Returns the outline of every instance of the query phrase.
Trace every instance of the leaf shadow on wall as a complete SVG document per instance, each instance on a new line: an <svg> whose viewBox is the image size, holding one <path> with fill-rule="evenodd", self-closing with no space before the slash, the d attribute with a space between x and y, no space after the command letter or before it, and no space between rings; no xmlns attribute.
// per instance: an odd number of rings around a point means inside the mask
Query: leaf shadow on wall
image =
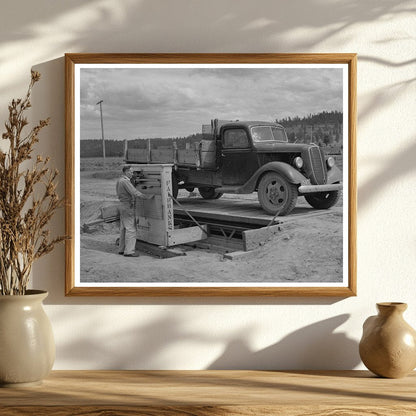
<svg viewBox="0 0 416 416"><path fill-rule="evenodd" d="M81 368L115 369L120 370L143 369L141 370L169 367L172 362L172 352L179 346L182 351L188 343L208 344L221 341L213 335L197 329L190 329L183 321L170 312L165 313L157 317L144 319L142 314L137 313L136 324L124 326L122 321L115 322L117 318L108 317L105 328L102 324L102 316L94 312L89 314L89 320L81 319L86 317L82 311L73 311L69 314L63 311L57 311L56 318L61 327L71 328L71 341L66 342L64 337L57 337L57 359L62 363L74 363ZM192 357L187 357L187 365L192 362ZM110 337L108 328L112 328ZM78 321L79 325L73 324ZM197 357L193 361L198 361Z"/></svg>
<svg viewBox="0 0 416 416"><path fill-rule="evenodd" d="M210 364L207 369L267 369L274 368L279 370L300 368L306 370L323 369L338 369L353 368L361 362L358 353L358 343L341 332L335 332L336 328L346 322L350 316L349 314L342 314L307 326L294 331L275 344L254 352L244 337L234 339L228 343L222 355Z"/></svg>
<svg viewBox="0 0 416 416"><path fill-rule="evenodd" d="M165 53L172 38L172 28L182 28L184 32L178 32L178 40L186 36L187 43L200 46L196 50L209 50L253 49L258 51L259 43L257 39L274 40L277 47L285 43L278 37L292 32L296 28L304 28L307 34L309 30L320 29L316 36L291 36L290 42L293 50L305 50L353 25L375 21L382 17L397 14L410 13L414 11L409 0L380 0L376 3L359 1L339 2L334 8L330 1L309 0L306 5L303 0L293 0L282 5L274 0L263 0L258 3L242 2L236 8L235 3L216 0L209 2L182 0L175 0L175 7L167 8L164 0L155 0L150 2L131 0L116 3L99 0L90 0L87 5L84 0L73 0L69 2L50 2L50 0L38 0L35 7L22 7L17 2L9 4L3 18L1 36L2 42L12 42L35 38L47 34L47 29L60 25L66 33L59 41L53 40L59 46L66 46L72 50L98 51L97 46L115 52L132 52L132 44L129 40L134 39L138 51L149 45L153 52L159 45ZM19 30L17 31L14 16L19 16ZM189 36L196 32L201 36ZM184 14L193 17L184 19ZM69 26L76 21L77 25Z"/></svg>
<svg viewBox="0 0 416 416"><path fill-rule="evenodd" d="M360 206L366 207L386 186L393 182L397 182L400 178L416 169L415 161L416 157L416 137L414 143L396 154L391 156L388 160L384 162L379 170L368 180L358 188L358 197Z"/></svg>
<svg viewBox="0 0 416 416"><path fill-rule="evenodd" d="M372 177L358 187L358 196L359 206L364 208L369 205L371 201L375 199L377 195L393 182L396 182L405 175L410 173L416 169L414 161L416 157L416 141L414 140L412 144L381 162L380 167ZM367 100L366 104L359 107L358 116L358 126L371 122L371 119L374 114L390 106L393 99L397 101L402 96L408 92L413 86L416 81L416 77L412 77L393 83L379 88L371 93L371 97ZM396 62L389 59L372 56L358 55L358 65L364 65L368 63L381 66L386 66L390 71L399 68L414 67L416 59L410 59L400 62ZM395 40L389 39L384 39L379 42L392 42ZM380 140L387 139L380 136ZM405 112L409 109L403 109ZM390 140L395 138L387 138Z"/></svg>
<svg viewBox="0 0 416 416"><path fill-rule="evenodd" d="M88 322L77 319L77 314L83 315L81 310L70 314L60 311L56 317L62 327L71 332L71 342L65 342L64 337L58 337L57 358L62 366L69 362L76 363L79 368L122 369L140 369L169 368L172 364L172 355L180 354L175 361L176 366L187 366L191 368L200 360L201 351L205 351L205 356L215 357L216 353L211 352L212 347L207 350L207 346L220 344L225 346L223 353L213 360L205 369L218 370L224 369L277 370L316 370L353 368L360 363L358 351L358 343L343 332L334 332L349 319L350 314L343 314L311 324L293 332L274 344L257 351L249 347L254 327L241 327L237 334L226 336L216 335L201 329L191 328L180 318L168 313L149 320L141 324L141 316L137 315L137 325L126 328L119 324L109 337L108 329L101 327L99 314L91 314ZM115 323L109 318L106 323L110 327ZM74 326L74 321L80 322Z"/></svg>
<svg viewBox="0 0 416 416"><path fill-rule="evenodd" d="M209 2L182 0L175 0L175 7L167 8L164 0L145 1L129 0L114 2L102 0L55 2L48 0L38 0L35 7L21 7L20 2L10 2L0 17L0 52L2 44L7 48L0 56L0 64L18 61L20 67L32 65L35 56L59 56L64 52L117 52L121 53L142 52L260 52L274 51L283 52L302 52L319 51L320 44L332 37L337 41L348 42L352 36L350 28L414 12L410 0L366 2L357 0L337 3L336 7L329 1L309 0L306 5L303 0L294 0L284 3L273 0L262 0L258 2L242 1L236 7L234 2L217 0ZM8 79L7 84L0 85L0 96L19 83L17 79ZM28 53L21 53L28 43Z"/></svg>

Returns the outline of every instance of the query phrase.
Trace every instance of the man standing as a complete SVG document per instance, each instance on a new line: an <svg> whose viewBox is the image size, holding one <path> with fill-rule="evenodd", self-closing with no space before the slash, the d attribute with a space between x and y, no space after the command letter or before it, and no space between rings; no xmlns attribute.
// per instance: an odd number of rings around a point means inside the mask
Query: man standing
<svg viewBox="0 0 416 416"><path fill-rule="evenodd" d="M149 199L153 198L153 195L146 195L137 190L132 184L130 180L133 175L132 167L127 165L122 168L123 173L117 182L116 189L118 197L120 201L119 209L120 213L120 227L119 250L119 254L128 257L139 257L139 254L135 252L136 238L136 231L134 202L136 197L143 199Z"/></svg>

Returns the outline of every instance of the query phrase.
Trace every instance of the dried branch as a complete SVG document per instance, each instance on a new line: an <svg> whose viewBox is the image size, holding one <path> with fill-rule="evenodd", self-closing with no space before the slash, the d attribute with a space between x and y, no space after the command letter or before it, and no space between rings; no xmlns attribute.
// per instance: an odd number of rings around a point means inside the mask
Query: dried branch
<svg viewBox="0 0 416 416"><path fill-rule="evenodd" d="M24 136L24 131L28 123L24 113L31 106L30 99L33 86L40 78L40 74L35 71L31 71L31 79L26 96L22 99L12 100L9 106L9 117L5 124L5 131L2 135L2 139L9 141L8 152L0 152L0 295L23 295L27 287L33 262L42 256L52 251L56 244L64 240L66 236L51 237L46 227L57 209L63 205L63 199L59 198L56 191L58 171L49 169L49 157L38 156L31 167L24 169L23 164L32 159L34 147L39 140L39 132L50 123L50 119L42 120L36 125Z"/></svg>

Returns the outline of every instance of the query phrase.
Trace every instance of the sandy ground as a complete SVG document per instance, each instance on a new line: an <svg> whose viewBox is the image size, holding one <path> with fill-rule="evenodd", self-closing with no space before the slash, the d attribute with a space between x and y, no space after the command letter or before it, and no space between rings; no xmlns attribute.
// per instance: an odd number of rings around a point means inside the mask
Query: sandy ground
<svg viewBox="0 0 416 416"><path fill-rule="evenodd" d="M158 259L144 253L138 258L126 258L118 254L115 242L118 236L118 223L105 224L92 227L90 231L81 233L81 282L239 282L283 282L288 283L309 282L342 282L342 197L336 206L322 215L301 219L281 226L282 231L257 249L249 252L241 258L231 260L225 259L223 253L218 251L198 249L185 246L178 247L187 255L168 259ZM81 224L92 221L100 215L99 208L103 205L110 205L116 203L115 194L115 179L101 179L91 172L81 172ZM248 198L257 200L257 194L249 195L223 195L232 204L236 198ZM306 201L301 196L297 206L307 206ZM182 190L179 196L189 196L188 192Z"/></svg>

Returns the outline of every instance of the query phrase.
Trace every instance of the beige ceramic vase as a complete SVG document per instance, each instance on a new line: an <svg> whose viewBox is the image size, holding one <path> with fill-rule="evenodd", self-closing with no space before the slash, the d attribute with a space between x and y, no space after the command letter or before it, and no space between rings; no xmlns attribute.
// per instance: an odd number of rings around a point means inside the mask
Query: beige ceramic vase
<svg viewBox="0 0 416 416"><path fill-rule="evenodd" d="M378 315L369 317L364 323L363 328L363 335L359 345L359 350L360 356L363 362L368 369L377 375L389 378L400 378L405 376L411 372L416 366L416 331L403 319L403 313L407 308L407 304L403 303L377 303Z"/></svg>
<svg viewBox="0 0 416 416"><path fill-rule="evenodd" d="M21 386L39 384L48 374L52 368L55 357L55 346L51 324L43 308L42 301L47 297L48 293L43 291L28 290L25 295L5 296L0 296L0 387L7 387Z"/></svg>

